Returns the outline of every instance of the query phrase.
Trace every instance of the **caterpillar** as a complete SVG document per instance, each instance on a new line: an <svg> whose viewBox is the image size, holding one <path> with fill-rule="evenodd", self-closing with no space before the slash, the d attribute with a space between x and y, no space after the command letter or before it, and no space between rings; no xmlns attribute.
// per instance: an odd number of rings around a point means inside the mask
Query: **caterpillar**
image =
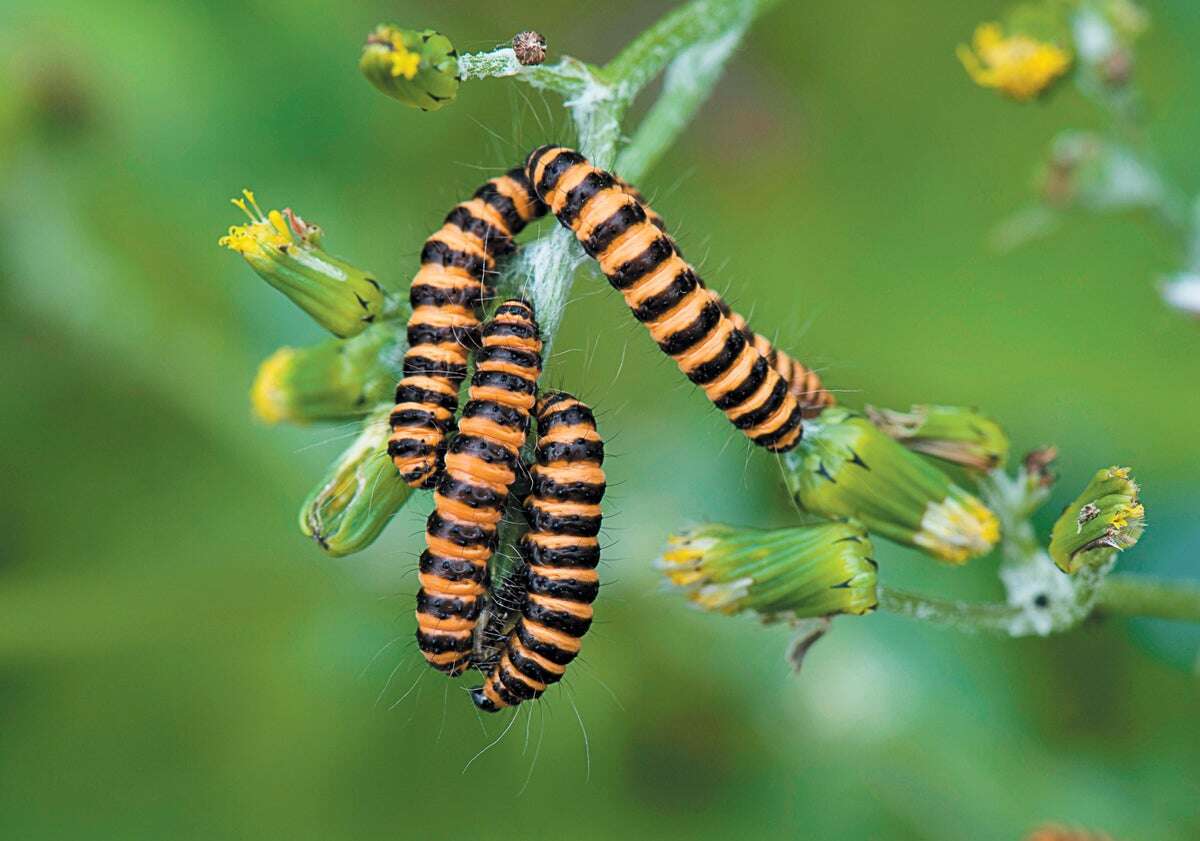
<svg viewBox="0 0 1200 841"><path fill-rule="evenodd" d="M613 175L591 166L583 156L565 147L544 146L534 150L526 160L526 173L533 190L564 226L573 231L586 252L596 259L612 286L621 292L636 318L644 324L661 349L674 359L689 380L702 387L709 399L753 442L773 452L787 452L797 444L802 434L802 410L787 382L713 299L691 266L682 259L671 238L651 221L641 203L624 191Z"/></svg>
<svg viewBox="0 0 1200 841"><path fill-rule="evenodd" d="M483 685L471 691L472 700L480 710L493 712L540 696L550 684L559 681L580 649L580 641L591 625L599 582L596 570L601 553L597 536L601 525L601 502L606 487L603 469L603 443L589 407L563 391L544 396L537 405L538 441L532 475L532 491L523 506L530 528L519 544L524 568L525 597L520 618Z"/></svg>
<svg viewBox="0 0 1200 841"><path fill-rule="evenodd" d="M498 544L497 529L511 488L521 467L520 452L528 431L530 412L535 405L537 381L541 370L541 340L532 308L522 300L505 300L481 330L481 346L475 355L476 365L464 407L435 488L434 507L425 527L427 548L419 560L420 589L417 599L417 642L429 665L454 677L462 673L470 663L475 626L485 603L489 582L488 563Z"/></svg>
<svg viewBox="0 0 1200 841"><path fill-rule="evenodd" d="M421 266L410 286L412 313L407 326L408 349L403 361L403 376L396 388L388 452L405 482L414 487L427 488L435 485L444 455L445 435L450 430L457 407L459 386L466 375L468 349L477 344L481 306L498 259L514 251L513 237L547 209L536 197L522 169L516 168L485 183L470 200L457 205L445 218L443 226L425 241L421 254Z"/></svg>
<svg viewBox="0 0 1200 841"><path fill-rule="evenodd" d="M771 341L761 334L755 333L748 325L745 318L731 308L727 302L713 289L709 293L724 315L732 320L735 326L788 384L789 389L796 398L802 409L802 415L805 419L818 415L823 409L836 403L834 396L826 389L817 373L775 346ZM669 235L664 219L652 209L638 189L614 174L614 182L621 190L641 204L648 221L665 234ZM683 256L677 244L672 240L677 254Z"/></svg>
<svg viewBox="0 0 1200 841"><path fill-rule="evenodd" d="M715 291L709 290L714 301L759 353L765 357L772 368L787 382L789 390L795 397L801 408L802 415L805 419L814 417L826 408L837 403L834 395L825 388L820 377L817 373L775 346L764 336L753 331L742 316L731 308Z"/></svg>

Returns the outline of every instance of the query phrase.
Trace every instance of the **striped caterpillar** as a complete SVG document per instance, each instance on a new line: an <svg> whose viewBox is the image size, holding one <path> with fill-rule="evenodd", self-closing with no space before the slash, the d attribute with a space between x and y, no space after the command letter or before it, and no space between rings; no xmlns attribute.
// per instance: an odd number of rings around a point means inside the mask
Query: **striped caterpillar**
<svg viewBox="0 0 1200 841"><path fill-rule="evenodd" d="M448 214L442 227L425 241L421 254L421 267L413 279L410 291L412 310L407 329L409 347L403 362L403 377L397 385L388 451L403 479L412 486L426 488L435 486L444 454L445 435L453 426L459 387L467 372L467 350L477 344L482 303L498 260L515 250L512 238L532 220L545 214L545 207L535 196L522 169L517 168L487 182L467 201L459 204Z"/></svg>
<svg viewBox="0 0 1200 841"><path fill-rule="evenodd" d="M476 624L486 600L489 582L488 563L498 545L497 530L510 490L521 467L520 450L525 441L541 368L541 341L532 308L522 300L506 300L483 327L469 394L436 484L433 511L428 518L426 532L427 550L420 556L417 607L417 643L426 660L436 669L458 677L470 664Z"/></svg>
<svg viewBox="0 0 1200 841"><path fill-rule="evenodd" d="M523 506L531 530L521 539L520 550L523 563L524 597L520 618L482 686L471 691L473 702L482 710L493 712L540 696L550 684L561 680L568 664L579 652L581 638L590 627L593 613L591 605L598 592L600 505L605 489L602 442L589 407L568 394L559 392L544 396L537 406L538 438L531 493Z"/></svg>
<svg viewBox="0 0 1200 841"><path fill-rule="evenodd" d="M796 446L802 434L802 409L787 382L730 316L725 314L689 264L683 260L670 237L652 221L644 207L612 175L590 165L584 157L564 147L546 146L534 150L526 161L526 175L535 192L564 226L573 231L586 252L597 260L603 272L664 352L671 356L690 380L703 388L710 400L753 442L775 452L784 452Z"/></svg>
<svg viewBox="0 0 1200 841"><path fill-rule="evenodd" d="M815 417L824 409L836 403L836 399L824 386L818 374L775 346L771 341L761 334L755 333L748 325L745 318L731 308L716 291L709 289L710 295L723 313L788 384L789 390L796 398L801 407L803 418ZM614 184L640 204L649 222L669 236L664 219L652 209L638 189L614 174ZM677 244L675 245L676 254L682 255Z"/></svg>

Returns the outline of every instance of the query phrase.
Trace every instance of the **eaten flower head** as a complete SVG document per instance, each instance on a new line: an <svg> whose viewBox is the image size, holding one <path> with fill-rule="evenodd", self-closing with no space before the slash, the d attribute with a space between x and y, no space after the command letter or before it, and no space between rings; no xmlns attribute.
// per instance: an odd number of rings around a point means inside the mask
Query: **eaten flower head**
<svg viewBox="0 0 1200 841"><path fill-rule="evenodd" d="M999 23L982 23L975 31L972 46L960 45L957 51L958 57L974 82L983 87L994 88L1018 101L1027 101L1035 98L1048 89L1054 81L1066 73L1072 62L1071 54L1056 44L1039 40L1025 34L1015 33L1006 36Z"/></svg>
<svg viewBox="0 0 1200 841"><path fill-rule="evenodd" d="M325 252L320 246L322 231L318 226L308 223L290 209L262 211L251 190L243 190L243 196L231 201L245 213L249 221L245 224L231 226L218 243L242 256L261 277L286 295L324 327L339 336L346 337L360 333L383 312L384 294L378 282L368 273Z"/></svg>
<svg viewBox="0 0 1200 841"><path fill-rule="evenodd" d="M1056 565L1065 572L1074 574L1084 567L1102 565L1110 561L1114 553L1131 547L1138 541L1145 528L1145 510L1139 499L1140 488L1131 476L1129 468L1114 466L1097 472L1082 493L1063 513L1053 526L1049 552Z"/></svg>

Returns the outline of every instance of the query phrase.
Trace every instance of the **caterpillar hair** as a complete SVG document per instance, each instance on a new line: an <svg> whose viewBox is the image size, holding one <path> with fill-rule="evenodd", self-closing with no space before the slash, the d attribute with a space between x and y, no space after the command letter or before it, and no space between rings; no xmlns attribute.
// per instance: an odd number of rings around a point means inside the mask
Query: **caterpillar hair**
<svg viewBox="0 0 1200 841"><path fill-rule="evenodd" d="M573 231L586 252L598 261L600 268L664 352L673 358L689 380L702 387L709 398L753 442L773 452L787 452L797 444L802 434L802 411L788 384L717 304L691 266L681 257L672 239L653 223L641 203L622 188L613 175L591 166L583 156L563 147L543 146L529 154L525 169L532 188L563 225Z"/></svg>
<svg viewBox="0 0 1200 841"><path fill-rule="evenodd" d="M766 358L769 364L788 384L789 390L795 397L801 408L802 416L807 419L820 414L826 408L836 404L836 397L825 388L820 377L817 373L775 346L768 338L751 330L743 316L732 310L719 294L710 289L710 295L721 310L743 334L756 350Z"/></svg>
<svg viewBox="0 0 1200 841"><path fill-rule="evenodd" d="M788 384L790 390L800 404L803 418L814 417L826 408L837 403L834 395L826 389L817 373L775 346L764 335L755 333L748 325L745 318L731 308L727 302L714 290L709 289L712 298L734 325ZM621 190L641 204L648 221L669 236L664 219L651 208L639 190L615 174L614 182ZM677 243L675 243L676 253L682 256Z"/></svg>
<svg viewBox="0 0 1200 841"><path fill-rule="evenodd" d="M498 544L497 531L510 490L521 467L520 450L526 438L541 368L541 342L532 307L521 300L509 300L502 303L481 330L481 346L475 355L476 366L462 412L434 492L435 509L429 516L426 529L427 550L420 556L417 607L417 644L430 665L455 677L470 664L475 626L485 603L489 580L488 564Z"/></svg>
<svg viewBox="0 0 1200 841"><path fill-rule="evenodd" d="M482 686L472 690L472 698L478 708L491 712L539 697L549 685L560 680L580 649L581 639L592 623L592 604L598 592L600 504L604 494L603 447L591 410L571 395L559 392L544 396L537 407L538 437L531 493L525 502L525 513L530 526L519 547L525 566L525 598L520 619L509 635L503 651Z"/></svg>
<svg viewBox="0 0 1200 841"><path fill-rule="evenodd" d="M388 451L405 482L414 487L434 487L442 464L446 434L452 426L458 400L458 389L466 374L468 349L477 344L482 304L495 272L496 262L514 250L513 238L532 220L545 214L546 208L535 195L522 169L516 168L485 183L470 200L457 205L445 218L443 226L425 241L421 254L421 266L410 286L412 311L407 328L408 347L403 364L403 376L396 389Z"/></svg>

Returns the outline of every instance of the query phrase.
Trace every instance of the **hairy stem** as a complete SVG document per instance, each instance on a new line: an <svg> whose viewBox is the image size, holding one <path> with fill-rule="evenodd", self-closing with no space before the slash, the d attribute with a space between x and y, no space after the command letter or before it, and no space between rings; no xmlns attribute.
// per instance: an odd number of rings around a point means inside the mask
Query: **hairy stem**
<svg viewBox="0 0 1200 841"><path fill-rule="evenodd" d="M960 631L993 633L1015 637L1060 633L1073 629L1094 613L1098 615L1110 614L1131 617L1137 616L1200 623L1200 585L1183 582L1158 580L1128 575L1115 575L1095 579L1094 586L1067 611L1059 611L1041 632L1026 621L1026 608L1021 605L946 600L884 587L879 587L879 608L890 613L944 625ZM1042 609L1050 613L1054 611L1054 604L1047 603Z"/></svg>
<svg viewBox="0 0 1200 841"><path fill-rule="evenodd" d="M628 180L636 181L658 161L708 98L728 59L740 42L745 31L745 26L738 26L712 41L701 42L680 53L667 68L661 95L639 125L630 142L617 157L616 170Z"/></svg>

